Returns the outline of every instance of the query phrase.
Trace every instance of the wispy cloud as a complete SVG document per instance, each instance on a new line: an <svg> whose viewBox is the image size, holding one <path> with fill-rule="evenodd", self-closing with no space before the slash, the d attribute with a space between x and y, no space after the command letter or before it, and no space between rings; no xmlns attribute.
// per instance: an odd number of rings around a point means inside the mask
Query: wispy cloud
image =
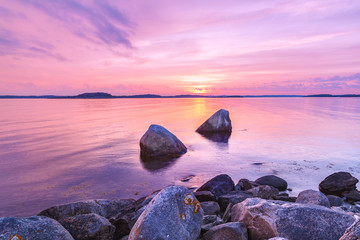
<svg viewBox="0 0 360 240"><path fill-rule="evenodd" d="M133 47L130 40L130 36L131 28L135 26L122 12L108 2L106 1L98 1L93 4L84 4L80 1L72 0L45 1L29 0L19 0L25 4L30 5L40 10L50 17L60 21L64 24L74 33L83 38L92 40L97 43L101 42L112 46L120 44L129 48Z"/></svg>

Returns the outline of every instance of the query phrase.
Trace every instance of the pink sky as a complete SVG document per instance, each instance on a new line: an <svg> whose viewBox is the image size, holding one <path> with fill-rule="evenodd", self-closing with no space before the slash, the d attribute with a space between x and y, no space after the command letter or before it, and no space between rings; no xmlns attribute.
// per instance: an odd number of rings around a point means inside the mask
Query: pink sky
<svg viewBox="0 0 360 240"><path fill-rule="evenodd" d="M216 95L279 94L304 94L327 93L335 94L360 93L360 1L348 0L319 0L315 1L293 0L260 0L256 1L234 0L217 1L213 0L128 0L112 1L106 0L90 1L56 0L13 0L0 2L0 94L42 95L46 94L71 95L86 92L103 91L116 95L139 94L151 93L165 95L203 93Z"/></svg>

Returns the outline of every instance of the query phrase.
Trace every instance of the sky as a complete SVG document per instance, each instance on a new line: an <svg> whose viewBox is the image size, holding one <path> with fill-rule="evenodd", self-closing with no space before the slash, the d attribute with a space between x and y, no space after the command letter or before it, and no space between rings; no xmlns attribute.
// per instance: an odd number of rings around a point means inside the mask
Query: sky
<svg viewBox="0 0 360 240"><path fill-rule="evenodd" d="M105 0L12 0L0 2L0 95L10 94L17 95L72 95L87 92L107 92L114 95L151 94L169 95L182 94L231 95L294 94L318 94L322 93L339 94L360 93L360 1L356 0L258 0L254 1L242 0L119 0L115 1Z"/></svg>

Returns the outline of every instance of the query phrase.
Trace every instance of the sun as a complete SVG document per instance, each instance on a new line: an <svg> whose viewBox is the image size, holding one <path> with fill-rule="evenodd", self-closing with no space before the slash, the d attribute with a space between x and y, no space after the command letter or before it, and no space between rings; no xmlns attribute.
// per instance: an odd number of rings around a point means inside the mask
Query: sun
<svg viewBox="0 0 360 240"><path fill-rule="evenodd" d="M205 86L195 86L191 91L192 93L199 94L203 94L208 93L212 90L211 89Z"/></svg>

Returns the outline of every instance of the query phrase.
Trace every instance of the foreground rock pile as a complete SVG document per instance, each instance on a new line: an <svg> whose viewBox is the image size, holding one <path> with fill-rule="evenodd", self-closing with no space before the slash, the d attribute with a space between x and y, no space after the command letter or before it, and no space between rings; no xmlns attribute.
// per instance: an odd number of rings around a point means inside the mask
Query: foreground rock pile
<svg viewBox="0 0 360 240"><path fill-rule="evenodd" d="M238 240L286 239L293 240L302 239L351 240L359 239L360 229L360 223L356 219L360 218L360 205L353 197L360 193L356 190L357 179L345 172L337 172L324 179L319 186L320 191L312 190L305 190L296 197L289 197L285 191L287 187L286 181L276 176L271 175L262 177L253 181L246 179L240 179L236 186L230 176L224 174L216 176L205 183L194 192L182 186L169 186L146 197L136 200L131 199L113 200L95 200L55 206L43 211L38 215L26 218L16 217L0 218L0 239L58 239L89 239L118 240L153 239L216 240L225 239Z"/></svg>

